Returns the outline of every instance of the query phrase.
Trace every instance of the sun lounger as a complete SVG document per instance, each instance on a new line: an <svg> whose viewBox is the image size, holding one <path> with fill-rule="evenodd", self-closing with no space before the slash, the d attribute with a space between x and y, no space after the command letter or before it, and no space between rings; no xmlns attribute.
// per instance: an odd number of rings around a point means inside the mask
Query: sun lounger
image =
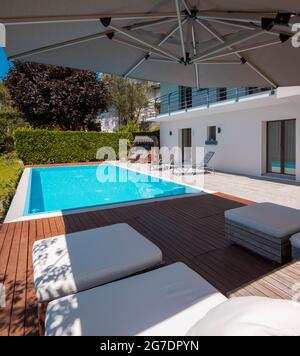
<svg viewBox="0 0 300 356"><path fill-rule="evenodd" d="M157 156L152 155L152 158L150 168L153 171L160 171L164 170L165 165L164 164L163 159L161 155Z"/></svg>
<svg viewBox="0 0 300 356"><path fill-rule="evenodd" d="M128 225L124 224L121 224L112 226L70 234L36 242L33 248L33 256L34 278L36 293L39 302L43 303L111 282L154 267L162 265L162 254L161 250Z"/></svg>
<svg viewBox="0 0 300 356"><path fill-rule="evenodd" d="M215 152L208 152L205 156L203 160L200 164L187 164L183 163L182 165L175 165L172 167L174 175L175 173L185 175L190 174L195 175L198 173L204 174L208 172L214 172L214 169L209 167L209 164L215 154Z"/></svg>
<svg viewBox="0 0 300 356"><path fill-rule="evenodd" d="M134 336L138 335L145 336L182 336L187 334L190 329L212 309L227 300L223 295L199 275L180 262L160 269L109 284L51 302L48 306L45 326L46 336Z"/></svg>

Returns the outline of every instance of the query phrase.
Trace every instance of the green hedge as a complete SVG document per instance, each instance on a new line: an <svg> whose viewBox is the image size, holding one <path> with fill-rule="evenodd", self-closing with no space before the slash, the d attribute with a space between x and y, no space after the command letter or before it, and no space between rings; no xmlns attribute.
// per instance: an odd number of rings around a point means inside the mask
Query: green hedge
<svg viewBox="0 0 300 356"><path fill-rule="evenodd" d="M15 158L14 154L9 154L0 156L0 223L3 220L10 206L10 204L15 193L16 188L20 177L23 170L23 167L21 162Z"/></svg>
<svg viewBox="0 0 300 356"><path fill-rule="evenodd" d="M15 144L18 157L27 165L36 164L68 163L77 162L85 162L96 161L96 154L98 150L103 147L112 147L118 155L119 149L119 139L128 139L131 143L133 139L132 134L103 133L101 132L74 132L68 131L46 130L18 129L14 132Z"/></svg>
<svg viewBox="0 0 300 356"><path fill-rule="evenodd" d="M24 121L21 115L18 111L12 110L0 110L0 154L12 152L14 149L14 144L13 135L12 137L13 132L16 128L28 126Z"/></svg>

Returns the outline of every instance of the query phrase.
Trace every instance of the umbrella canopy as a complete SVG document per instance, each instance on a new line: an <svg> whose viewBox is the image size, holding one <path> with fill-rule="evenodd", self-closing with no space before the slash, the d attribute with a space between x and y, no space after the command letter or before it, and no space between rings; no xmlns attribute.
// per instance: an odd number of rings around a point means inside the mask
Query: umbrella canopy
<svg viewBox="0 0 300 356"><path fill-rule="evenodd" d="M245 86L270 87L300 85L300 49L292 46L293 24L300 22L300 0L125 0L111 0L107 1L91 0L1 0L0 23L5 24L7 35L7 53L11 60L30 61L109 73L139 79L172 83L193 87L234 87Z"/></svg>
<svg viewBox="0 0 300 356"><path fill-rule="evenodd" d="M158 141L157 137L153 136L136 136L134 140L134 145L141 145L146 144L156 146L158 146Z"/></svg>

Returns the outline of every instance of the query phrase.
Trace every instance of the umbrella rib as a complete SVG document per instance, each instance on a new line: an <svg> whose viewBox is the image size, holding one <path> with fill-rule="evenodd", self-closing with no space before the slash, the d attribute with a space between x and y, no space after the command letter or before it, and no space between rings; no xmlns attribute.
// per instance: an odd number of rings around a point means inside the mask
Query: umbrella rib
<svg viewBox="0 0 300 356"><path fill-rule="evenodd" d="M194 23L193 21L192 28L192 35L193 51L195 57L197 54L197 45L196 36Z"/></svg>
<svg viewBox="0 0 300 356"><path fill-rule="evenodd" d="M262 48L267 47L274 45L281 44L282 42L279 38L278 40L268 41L255 45L248 47L250 46L245 46L241 48L235 49L234 49L229 52L222 53L215 56L209 57L204 60L214 60L219 58L228 56L236 54L245 52Z"/></svg>
<svg viewBox="0 0 300 356"><path fill-rule="evenodd" d="M179 27L180 37L182 51L183 57L184 62L186 62L187 58L187 56L186 52L184 39L183 28L181 20L181 14L179 5L179 1L178 0L174 0L175 2L177 15Z"/></svg>
<svg viewBox="0 0 300 356"><path fill-rule="evenodd" d="M225 21L214 19L206 19L205 21L209 22L210 23L218 23L229 26L230 27L235 27L243 29L255 30L260 28L262 28L257 25L252 23L247 23L249 24L243 23L243 24L232 21ZM284 28L278 29L274 28L268 31L265 31L265 34L276 36L279 34L291 34L291 32L288 28Z"/></svg>
<svg viewBox="0 0 300 356"><path fill-rule="evenodd" d="M167 50L155 45L148 42L134 35L129 31L122 28L114 25L110 25L110 28L114 31L118 33L120 33L129 38L147 47L152 48L150 49L160 53L161 54L172 59L179 61L178 57L174 54Z"/></svg>
<svg viewBox="0 0 300 356"><path fill-rule="evenodd" d="M169 63L178 64L178 61L169 60L169 59L158 58L150 57L148 60L148 61L157 62Z"/></svg>
<svg viewBox="0 0 300 356"><path fill-rule="evenodd" d="M236 22L243 23L249 26L257 26L261 27L262 23L262 19L265 18L275 19L279 12L239 12L233 11L229 12L215 11L209 12L211 11L199 11L196 17L200 20L213 21L222 23L224 20L224 24L231 23L234 27ZM290 30L295 23L299 23L299 14L291 14L293 15L287 25L283 24L274 24L280 27L282 31L287 31L287 27ZM272 28L271 32L274 32Z"/></svg>
<svg viewBox="0 0 300 356"><path fill-rule="evenodd" d="M104 38L111 33L111 29L106 31L97 33L92 35L86 36L81 37L67 41L62 42L47 46L42 47L28 51L23 52L9 57L10 60L14 60L21 59L33 55L40 54L51 51L56 50L61 48L79 44L90 41L98 39ZM164 20L159 20L148 22L137 23L129 26L125 26L125 29L133 30L138 29L149 27L159 24L176 21L176 19L162 19Z"/></svg>
<svg viewBox="0 0 300 356"><path fill-rule="evenodd" d="M189 19L188 23L187 24L186 41L186 45L187 53L191 54L193 47L193 39L192 32L193 20Z"/></svg>
<svg viewBox="0 0 300 356"><path fill-rule="evenodd" d="M222 61L210 60L206 60L202 62L197 63L202 65L202 64L219 65L241 65L241 61L235 60L237 61L231 60L233 61Z"/></svg>
<svg viewBox="0 0 300 356"><path fill-rule="evenodd" d="M187 0L182 0L182 2L187 12L191 17L192 13L189 6L186 1Z"/></svg>
<svg viewBox="0 0 300 356"><path fill-rule="evenodd" d="M248 24L244 23L240 23L228 20L221 20L210 18L205 20L208 22L218 23L221 24L226 25L232 27L236 27L236 28L253 30L257 28L257 25L252 24L250 23ZM201 20L201 18L198 19Z"/></svg>
<svg viewBox="0 0 300 356"><path fill-rule="evenodd" d="M144 47L140 44L134 43L136 42L132 42L119 38L113 38L112 40L115 42L117 42L128 46L142 51L145 52L145 56L147 56L148 48ZM171 58L167 56L157 52L153 52L157 55L159 55L165 58L165 59L169 59ZM178 64L178 61L177 62Z"/></svg>
<svg viewBox="0 0 300 356"><path fill-rule="evenodd" d="M12 61L28 57L29 56L45 53L51 51L62 48L90 41L98 39L105 38L108 32L102 32L100 33L91 35L59 43L52 45L42 47L32 50L27 51L13 55L8 57L8 59Z"/></svg>
<svg viewBox="0 0 300 356"><path fill-rule="evenodd" d="M147 56L145 56L139 60L138 61L124 76L124 77L128 77L129 76L141 65L147 60L146 58L152 54L152 52L148 52ZM158 47L162 46L164 43L168 41L170 37L174 35L179 29L179 25L178 24L172 31L168 33L168 35L163 38L158 44ZM183 26L187 21L187 18L185 18L182 22Z"/></svg>
<svg viewBox="0 0 300 356"><path fill-rule="evenodd" d="M259 69L256 65L252 64L250 60L244 57L239 53L235 53L236 56L241 60L245 60L247 65L261 77L266 81L273 87L278 87L277 83L276 83ZM225 41L217 32L206 25L201 21L200 20L196 20L200 25L210 33L220 42L224 44L226 42ZM234 47L230 46L227 48L230 50L234 50Z"/></svg>
<svg viewBox="0 0 300 356"><path fill-rule="evenodd" d="M198 57L193 59L192 62L196 62L200 60L205 59L210 56L218 53L221 52L226 49L231 48L235 45L241 44L242 43L259 36L263 34L263 31L259 30L255 30L257 31L253 31L250 33L248 32L244 34L239 34L233 39L228 41L222 40L222 41L221 45L219 45L213 48L208 50L207 52L202 54Z"/></svg>
<svg viewBox="0 0 300 356"><path fill-rule="evenodd" d="M262 17L274 17L278 14L277 13L271 12L238 12L230 11L232 12L220 11L200 11L197 15L198 19L203 20L208 20L212 19L215 20L236 21L248 23L257 23L255 24L261 25L261 21Z"/></svg>
<svg viewBox="0 0 300 356"><path fill-rule="evenodd" d="M145 19L159 19L169 17L177 18L177 14L174 12L160 12L156 13L105 13L81 15L71 15L49 16L13 17L0 17L0 23L8 25L26 24L59 22L86 21L95 21L100 19L98 18L111 18L115 20L132 20L136 19L140 20ZM183 13L182 16L186 16Z"/></svg>

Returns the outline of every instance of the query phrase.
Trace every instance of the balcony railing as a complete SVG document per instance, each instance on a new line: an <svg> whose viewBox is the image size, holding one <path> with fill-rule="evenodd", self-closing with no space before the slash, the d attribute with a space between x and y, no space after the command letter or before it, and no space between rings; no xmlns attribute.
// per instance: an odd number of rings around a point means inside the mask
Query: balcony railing
<svg viewBox="0 0 300 356"><path fill-rule="evenodd" d="M233 88L231 89L222 90L214 89L204 89L200 90L194 89L179 90L155 99L150 100L148 104L148 108L151 108L151 115L149 115L147 119L164 115L170 115L175 112L188 111L193 108L209 108L214 105L219 103L234 102L239 102L244 98L265 95L275 95L276 91L275 89L265 88Z"/></svg>

